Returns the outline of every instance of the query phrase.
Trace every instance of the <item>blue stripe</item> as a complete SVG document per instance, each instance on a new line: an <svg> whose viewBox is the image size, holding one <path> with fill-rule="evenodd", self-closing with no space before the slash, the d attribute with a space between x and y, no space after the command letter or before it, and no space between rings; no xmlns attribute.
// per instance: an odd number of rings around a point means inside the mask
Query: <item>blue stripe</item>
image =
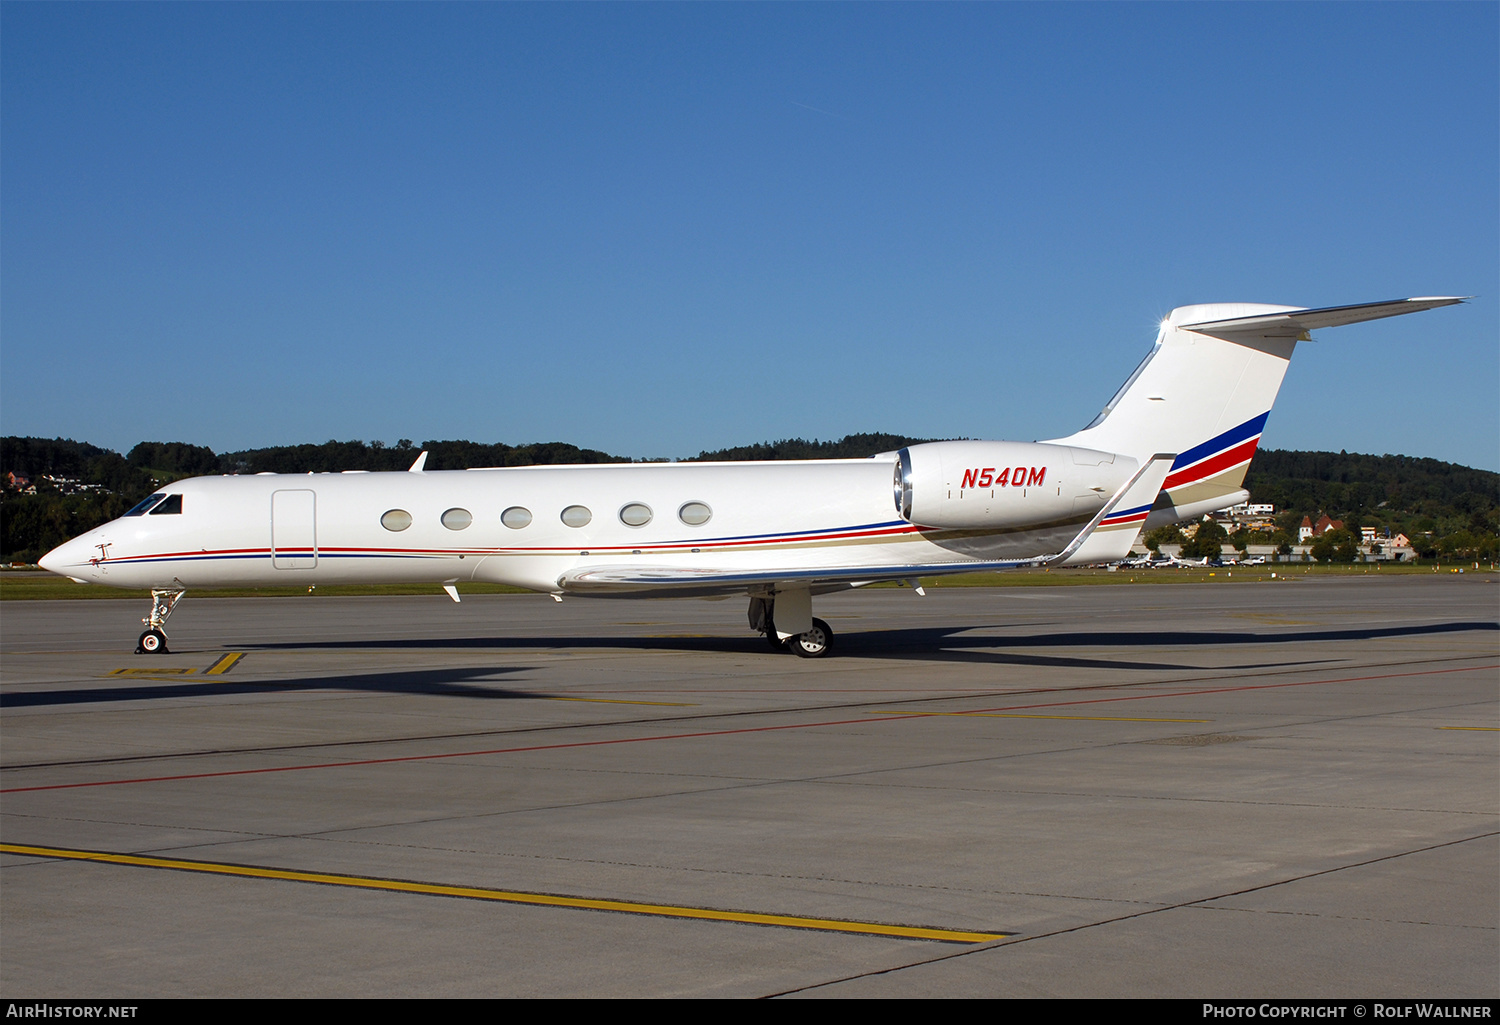
<svg viewBox="0 0 1500 1025"><path fill-rule="evenodd" d="M1179 455L1170 468L1174 471L1216 454L1261 433L1269 415L1268 411L1222 434Z"/></svg>

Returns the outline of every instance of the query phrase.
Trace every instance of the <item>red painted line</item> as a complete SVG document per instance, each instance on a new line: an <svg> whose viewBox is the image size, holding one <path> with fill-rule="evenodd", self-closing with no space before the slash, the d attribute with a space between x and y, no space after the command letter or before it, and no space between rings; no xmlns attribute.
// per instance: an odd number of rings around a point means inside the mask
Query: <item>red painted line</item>
<svg viewBox="0 0 1500 1025"><path fill-rule="evenodd" d="M473 751L273 767L115 780L108 780L3 789L0 794L130 784L213 778L268 773L376 765L564 749L614 745L639 742L713 737L814 727L871 723L868 717L848 720L737 729L565 743ZM918 716L882 717L881 722Z"/></svg>
<svg viewBox="0 0 1500 1025"><path fill-rule="evenodd" d="M993 712L1114 702L1120 701L1177 697L1315 685L1344 683L1460 672L1470 672L1488 669L1500 669L1500 664L1488 666L1465 667L1325 680L1299 681L1270 684L1259 684L1164 693L1085 699L1063 702L1049 702L1032 705L1005 706L971 711L978 712Z"/></svg>
<svg viewBox="0 0 1500 1025"><path fill-rule="evenodd" d="M877 719L865 718L699 732L446 753L185 774L0 789L1 794L228 777L270 773L378 765L617 745L631 743L715 737L845 725L859 725L931 718L923 712L909 715L884 716ZM971 714L1128 701L1330 684L1500 669L1498 664L1492 665L1320 680L1252 685L1042 703L968 710Z"/></svg>

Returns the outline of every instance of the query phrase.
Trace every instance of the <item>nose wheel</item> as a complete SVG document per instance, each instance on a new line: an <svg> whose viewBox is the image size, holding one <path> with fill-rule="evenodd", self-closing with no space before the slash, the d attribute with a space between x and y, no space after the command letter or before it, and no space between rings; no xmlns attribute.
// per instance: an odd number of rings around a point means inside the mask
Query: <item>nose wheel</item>
<svg viewBox="0 0 1500 1025"><path fill-rule="evenodd" d="M164 654L169 653L165 635L161 630L151 629L142 633L138 641L137 654Z"/></svg>
<svg viewBox="0 0 1500 1025"><path fill-rule="evenodd" d="M152 606L150 615L142 620L147 629L138 639L137 654L168 654L167 639L163 629L166 621L186 591L179 589L152 589Z"/></svg>

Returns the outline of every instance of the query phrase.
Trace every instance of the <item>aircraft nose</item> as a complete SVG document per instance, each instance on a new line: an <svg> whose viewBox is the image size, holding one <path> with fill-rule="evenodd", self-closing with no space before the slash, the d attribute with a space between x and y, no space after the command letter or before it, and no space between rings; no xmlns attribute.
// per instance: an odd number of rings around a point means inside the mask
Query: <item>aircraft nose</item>
<svg viewBox="0 0 1500 1025"><path fill-rule="evenodd" d="M61 575L76 577L89 567L89 550L85 545L85 538L76 538L53 549L38 560L38 565L42 568Z"/></svg>

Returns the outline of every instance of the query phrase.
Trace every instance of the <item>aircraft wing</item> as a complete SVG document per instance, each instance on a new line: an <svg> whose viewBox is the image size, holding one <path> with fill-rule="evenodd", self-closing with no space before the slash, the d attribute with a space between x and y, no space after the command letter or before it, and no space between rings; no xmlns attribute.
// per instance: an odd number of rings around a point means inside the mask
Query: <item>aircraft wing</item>
<svg viewBox="0 0 1500 1025"><path fill-rule="evenodd" d="M814 592L837 590L882 581L1001 570L1044 564L1051 557L996 561L802 568L774 568L752 571L704 568L694 569L641 566L611 567L583 567L564 574L558 581L561 591L574 594L696 596L741 593L761 587L774 588L781 584L808 588Z"/></svg>
<svg viewBox="0 0 1500 1025"><path fill-rule="evenodd" d="M1412 298L1316 309L1289 310L1277 313L1178 325L1185 330L1218 336L1251 335L1258 337L1274 337L1297 338L1313 330L1412 313L1464 302L1464 297L1418 297Z"/></svg>

